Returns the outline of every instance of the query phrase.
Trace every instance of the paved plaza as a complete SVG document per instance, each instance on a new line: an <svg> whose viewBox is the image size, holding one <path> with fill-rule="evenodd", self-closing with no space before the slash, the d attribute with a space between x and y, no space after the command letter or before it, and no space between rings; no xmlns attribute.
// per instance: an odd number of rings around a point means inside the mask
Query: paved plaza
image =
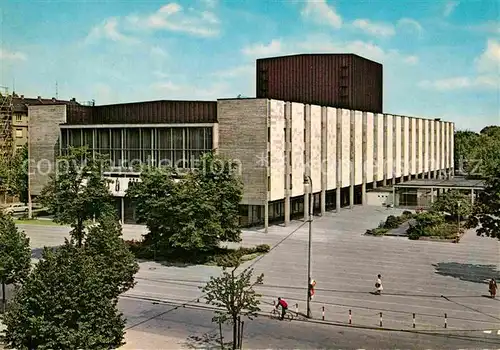
<svg viewBox="0 0 500 350"><path fill-rule="evenodd" d="M374 227L388 216L400 214L402 210L371 207L357 207L313 218L312 275L317 282L316 295L311 304L313 316L321 320L324 306L326 321L347 324L350 309L353 324L378 328L382 311L384 328L412 329L412 317L415 312L415 329L429 331L461 331L485 333L500 339L500 299L488 299L487 280L492 277L500 279L500 242L493 239L477 237L474 231L467 232L459 244L425 241L412 241L402 237L373 237L364 235L366 229ZM262 296L263 312L272 309L272 301L280 296L287 300L293 312L298 304L299 312L305 312L308 224L301 221L294 221L287 228L281 225L271 226L267 234L261 229L247 229L243 231L243 245L248 246L265 243L272 246L271 252L255 260L245 263L243 267L253 266L255 273L265 273L264 285L257 287ZM220 273L220 268L208 266L173 266L145 261L136 277L137 286L125 294L128 306L133 301L148 305L148 315L154 315L164 302L180 304L200 305L204 303L200 287L212 276ZM69 228L64 227L22 225L31 238L33 248L61 243ZM139 238L145 231L145 227L125 225L124 239ZM384 290L382 295L371 295L378 273L382 275ZM134 331L134 312L127 306L128 326Z"/></svg>

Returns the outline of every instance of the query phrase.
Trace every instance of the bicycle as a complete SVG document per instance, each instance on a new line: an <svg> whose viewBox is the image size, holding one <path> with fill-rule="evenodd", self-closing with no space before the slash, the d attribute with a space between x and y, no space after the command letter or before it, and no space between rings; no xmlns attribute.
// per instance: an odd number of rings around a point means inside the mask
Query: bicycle
<svg viewBox="0 0 500 350"><path fill-rule="evenodd" d="M280 319L281 317L281 311L275 308L274 307L270 313L270 318L273 319ZM294 319L294 316L288 309L285 314L284 319L291 321Z"/></svg>

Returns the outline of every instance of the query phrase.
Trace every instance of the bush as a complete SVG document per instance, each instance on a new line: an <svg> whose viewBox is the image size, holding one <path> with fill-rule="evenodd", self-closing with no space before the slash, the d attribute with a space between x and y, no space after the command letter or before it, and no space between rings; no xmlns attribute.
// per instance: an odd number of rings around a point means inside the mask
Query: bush
<svg viewBox="0 0 500 350"><path fill-rule="evenodd" d="M413 213L411 211L405 210L404 212L403 210L402 216L405 217L413 217Z"/></svg>
<svg viewBox="0 0 500 350"><path fill-rule="evenodd" d="M384 228L389 229L394 229L400 226L400 220L396 217L392 215L391 215L389 216L388 216L385 223Z"/></svg>
<svg viewBox="0 0 500 350"><path fill-rule="evenodd" d="M260 244L262 245L258 245L255 247L255 251L259 253L266 253L270 251L270 246L266 244Z"/></svg>
<svg viewBox="0 0 500 350"><path fill-rule="evenodd" d="M382 236L389 231L388 230L388 229L379 227L379 228L374 229L370 230L368 230L364 233L368 235L378 236Z"/></svg>
<svg viewBox="0 0 500 350"><path fill-rule="evenodd" d="M426 212L418 214L415 218L417 223L419 225L420 225L424 227L428 227L440 225L444 223L445 222L444 217L442 214L434 212Z"/></svg>
<svg viewBox="0 0 500 350"><path fill-rule="evenodd" d="M417 240L421 237L426 235L425 228L419 225L410 225L410 226L406 232L410 240Z"/></svg>

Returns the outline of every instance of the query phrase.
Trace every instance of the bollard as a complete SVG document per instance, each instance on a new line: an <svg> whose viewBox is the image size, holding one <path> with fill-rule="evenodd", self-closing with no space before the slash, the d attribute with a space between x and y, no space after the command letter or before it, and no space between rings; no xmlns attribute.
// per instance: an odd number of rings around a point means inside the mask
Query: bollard
<svg viewBox="0 0 500 350"><path fill-rule="evenodd" d="M447 328L447 315L445 312L445 323L444 328Z"/></svg>
<svg viewBox="0 0 500 350"><path fill-rule="evenodd" d="M415 313L413 313L413 328L415 328L416 327L415 322Z"/></svg>
<svg viewBox="0 0 500 350"><path fill-rule="evenodd" d="M382 318L382 312L380 312L380 327L384 326L383 325Z"/></svg>
<svg viewBox="0 0 500 350"><path fill-rule="evenodd" d="M322 319L324 322L325 318L325 309L323 305L322 310Z"/></svg>
<svg viewBox="0 0 500 350"><path fill-rule="evenodd" d="M352 317L351 310L349 310L349 324L352 324Z"/></svg>
<svg viewBox="0 0 500 350"><path fill-rule="evenodd" d="M295 307L295 311L297 315L298 313L298 303L296 303Z"/></svg>

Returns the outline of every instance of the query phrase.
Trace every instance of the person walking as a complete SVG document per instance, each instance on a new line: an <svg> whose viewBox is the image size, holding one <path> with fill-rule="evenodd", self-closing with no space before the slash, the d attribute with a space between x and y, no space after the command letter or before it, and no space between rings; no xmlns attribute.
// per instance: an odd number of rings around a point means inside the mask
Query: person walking
<svg viewBox="0 0 500 350"><path fill-rule="evenodd" d="M380 273L378 274L376 283L375 284L376 289L375 293L376 295L380 295L383 290L382 282Z"/></svg>
<svg viewBox="0 0 500 350"><path fill-rule="evenodd" d="M491 298L495 298L497 289L497 285L495 279L491 279L489 283L489 290Z"/></svg>

